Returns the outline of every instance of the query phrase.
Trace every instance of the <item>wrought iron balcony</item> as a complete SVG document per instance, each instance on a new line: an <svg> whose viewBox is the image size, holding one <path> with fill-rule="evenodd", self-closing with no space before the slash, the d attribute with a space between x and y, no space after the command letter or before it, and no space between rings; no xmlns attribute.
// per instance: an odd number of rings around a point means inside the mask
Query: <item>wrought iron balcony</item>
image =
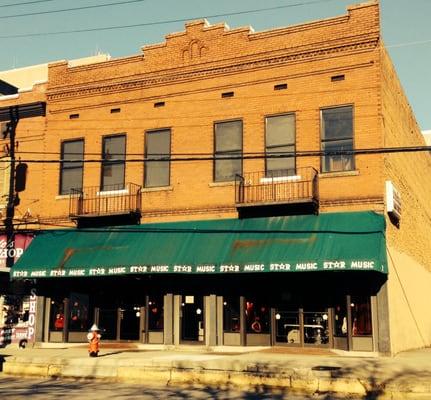
<svg viewBox="0 0 431 400"><path fill-rule="evenodd" d="M86 187L82 189L72 189L69 202L69 217L72 219L78 219L88 217L97 217L127 215L141 215L141 186L131 183L127 183L124 185L113 185L106 187L101 192L100 187Z"/></svg>
<svg viewBox="0 0 431 400"><path fill-rule="evenodd" d="M236 207L259 206L281 204L299 204L311 203L316 207L318 204L318 173L313 167L305 167L303 168L297 168L296 171L283 174L279 172L254 172L241 175L237 175L235 183Z"/></svg>

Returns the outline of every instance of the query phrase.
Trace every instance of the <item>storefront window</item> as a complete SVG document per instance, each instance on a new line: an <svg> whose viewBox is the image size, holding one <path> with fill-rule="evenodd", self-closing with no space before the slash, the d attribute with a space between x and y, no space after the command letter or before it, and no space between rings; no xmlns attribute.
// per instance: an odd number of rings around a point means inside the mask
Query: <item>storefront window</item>
<svg viewBox="0 0 431 400"><path fill-rule="evenodd" d="M352 318L352 336L361 336L372 335L371 303L370 296L351 296L351 305L350 303Z"/></svg>
<svg viewBox="0 0 431 400"><path fill-rule="evenodd" d="M240 332L240 301L239 297L223 297L223 328L224 332Z"/></svg>
<svg viewBox="0 0 431 400"><path fill-rule="evenodd" d="M328 323L328 312L303 312L304 324L304 342L310 344L319 345L323 344L327 344L329 340Z"/></svg>
<svg viewBox="0 0 431 400"><path fill-rule="evenodd" d="M247 333L264 333L266 334L270 332L270 323L269 325L270 317L270 309L265 303L257 301L251 300L247 300L246 303L245 313L246 317L246 329Z"/></svg>
<svg viewBox="0 0 431 400"><path fill-rule="evenodd" d="M275 317L276 323L276 342L295 344L299 344L301 339L300 338L300 333L299 312L292 312L276 311Z"/></svg>
<svg viewBox="0 0 431 400"><path fill-rule="evenodd" d="M64 325L64 299L52 299L51 301L50 318L50 325L49 329L52 331L63 331Z"/></svg>
<svg viewBox="0 0 431 400"><path fill-rule="evenodd" d="M82 332L87 331L91 325L88 319L89 298L88 295L81 294L77 293L71 293L70 297L69 314L69 331Z"/></svg>
<svg viewBox="0 0 431 400"><path fill-rule="evenodd" d="M163 296L149 296L148 309L149 310L148 317L148 327L150 331L162 331L164 326L163 303Z"/></svg>
<svg viewBox="0 0 431 400"><path fill-rule="evenodd" d="M335 306L334 311L334 335L339 337L343 337L347 336L347 318L346 301L342 302L341 302Z"/></svg>

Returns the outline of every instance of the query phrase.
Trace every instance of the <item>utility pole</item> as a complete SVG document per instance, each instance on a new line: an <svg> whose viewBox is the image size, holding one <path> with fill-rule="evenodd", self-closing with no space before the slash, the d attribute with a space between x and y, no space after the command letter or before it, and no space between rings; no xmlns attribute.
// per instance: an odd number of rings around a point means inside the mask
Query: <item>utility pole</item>
<svg viewBox="0 0 431 400"><path fill-rule="evenodd" d="M9 139L10 172L9 186L8 201L6 210L5 227L7 242L7 250L6 267L10 268L13 266L14 262L15 235L13 221L14 217L16 200L15 193L15 137L16 129L19 119L18 106L10 107L10 117L8 129Z"/></svg>

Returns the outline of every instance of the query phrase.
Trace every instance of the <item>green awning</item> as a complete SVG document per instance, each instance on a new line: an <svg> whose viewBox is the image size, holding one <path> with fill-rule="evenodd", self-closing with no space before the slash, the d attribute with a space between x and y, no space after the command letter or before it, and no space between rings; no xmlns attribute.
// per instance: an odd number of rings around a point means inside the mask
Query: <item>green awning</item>
<svg viewBox="0 0 431 400"><path fill-rule="evenodd" d="M170 273L191 274L328 271L369 270L387 273L385 238L385 221L383 216L372 212L353 212L349 213L329 213L318 215L292 216L246 219L228 219L149 224L91 229L67 229L41 231L11 270L12 278L32 278L106 276L130 274L163 274Z"/></svg>

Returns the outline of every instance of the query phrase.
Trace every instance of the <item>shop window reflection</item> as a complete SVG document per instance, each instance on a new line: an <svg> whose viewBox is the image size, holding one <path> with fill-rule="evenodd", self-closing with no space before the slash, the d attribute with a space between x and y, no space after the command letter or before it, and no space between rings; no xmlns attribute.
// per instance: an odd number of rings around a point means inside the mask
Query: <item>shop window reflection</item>
<svg viewBox="0 0 431 400"><path fill-rule="evenodd" d="M224 332L232 332L230 333L240 332L240 301L239 297L223 297L223 328Z"/></svg>
<svg viewBox="0 0 431 400"><path fill-rule="evenodd" d="M148 303L148 329L151 331L162 331L164 326L163 303L163 296L150 296Z"/></svg>
<svg viewBox="0 0 431 400"><path fill-rule="evenodd" d="M343 337L347 336L347 318L346 301L336 305L334 309L334 335L339 337Z"/></svg>
<svg viewBox="0 0 431 400"><path fill-rule="evenodd" d="M351 296L351 305L350 303L352 318L352 336L367 336L372 335L371 305L370 296Z"/></svg>
<svg viewBox="0 0 431 400"><path fill-rule="evenodd" d="M299 344L301 340L300 337L300 331L299 312L291 312L277 311L275 315L276 325L276 342L286 343L293 344Z"/></svg>
<svg viewBox="0 0 431 400"><path fill-rule="evenodd" d="M245 309L246 319L246 329L247 333L266 334L270 332L270 323L269 325L270 317L270 310L268 306L264 303L259 301L247 300Z"/></svg>
<svg viewBox="0 0 431 400"><path fill-rule="evenodd" d="M71 293L70 297L69 324L69 331L76 332L84 332L88 330L89 326L88 316L89 300L89 296L84 294L75 293Z"/></svg>
<svg viewBox="0 0 431 400"><path fill-rule="evenodd" d="M304 324L304 342L309 344L320 345L329 343L328 318L328 312L303 312Z"/></svg>
<svg viewBox="0 0 431 400"><path fill-rule="evenodd" d="M51 301L50 314L50 324L49 329L52 331L63 331L64 325L64 299L60 299L56 298L58 299L52 299Z"/></svg>

